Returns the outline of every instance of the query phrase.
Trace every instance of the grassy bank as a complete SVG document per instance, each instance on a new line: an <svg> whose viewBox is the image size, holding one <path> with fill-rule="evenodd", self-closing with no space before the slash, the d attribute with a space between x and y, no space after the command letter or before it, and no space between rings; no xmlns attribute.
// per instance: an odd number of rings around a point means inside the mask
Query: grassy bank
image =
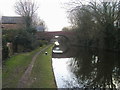
<svg viewBox="0 0 120 90"><path fill-rule="evenodd" d="M55 85L54 77L52 69L52 64L51 59L52 61L52 47L54 46L52 46L49 48L44 52L37 57L36 61L32 70L31 77L30 78L29 87L34 88L56 88L56 83ZM48 52L47 56L46 54L45 56L45 52Z"/></svg>
<svg viewBox="0 0 120 90"><path fill-rule="evenodd" d="M37 52L46 46L42 46L44 47L41 47L31 52L25 53L20 54L13 56L7 60L6 61L3 66L2 80L2 84L3 88L16 88L18 83L18 82L25 71L30 63L32 59L32 58L35 54Z"/></svg>

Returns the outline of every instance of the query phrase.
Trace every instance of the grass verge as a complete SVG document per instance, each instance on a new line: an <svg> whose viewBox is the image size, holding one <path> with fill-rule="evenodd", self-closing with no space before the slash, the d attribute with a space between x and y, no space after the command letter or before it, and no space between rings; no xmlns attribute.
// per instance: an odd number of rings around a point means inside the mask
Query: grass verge
<svg viewBox="0 0 120 90"><path fill-rule="evenodd" d="M13 56L7 60L6 61L3 66L2 75L2 87L5 88L16 88L18 84L18 80L19 81L21 77L24 73L30 63L32 59L32 58L35 54L36 53L41 50L41 49L45 47L45 46L38 48L35 50L31 52L25 53L20 54Z"/></svg>
<svg viewBox="0 0 120 90"><path fill-rule="evenodd" d="M30 88L56 88L55 80L54 79L54 75L52 69L52 61L51 63L52 57L52 52L53 44L52 46L39 55L36 60L34 64L34 66L31 73L29 85ZM46 54L45 56L45 52L48 52L47 56Z"/></svg>

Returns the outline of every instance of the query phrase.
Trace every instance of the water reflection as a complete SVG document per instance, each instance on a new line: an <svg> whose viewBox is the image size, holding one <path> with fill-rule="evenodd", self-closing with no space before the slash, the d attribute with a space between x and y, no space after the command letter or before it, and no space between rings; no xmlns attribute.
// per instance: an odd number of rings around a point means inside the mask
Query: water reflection
<svg viewBox="0 0 120 90"><path fill-rule="evenodd" d="M76 76L80 78L80 81L81 79L83 83L86 82L87 82L85 86L85 87L89 87L91 88L95 87L108 88L120 88L120 62L120 58L118 54L118 53L109 52L100 50L96 50L88 48L79 48L77 52L77 55L75 57L75 61L77 61L76 66L77 64L78 69L77 70L73 69L75 71L73 71L76 75ZM74 68L74 65L73 66Z"/></svg>
<svg viewBox="0 0 120 90"><path fill-rule="evenodd" d="M53 63L53 68L54 72L57 85L58 88L72 88L79 87L82 86L78 83L78 79L77 79L75 74L73 72L72 73L70 68L72 67L69 67L70 62L74 59L71 58L53 58L52 61L53 61L52 65Z"/></svg>
<svg viewBox="0 0 120 90"><path fill-rule="evenodd" d="M68 51L70 52L76 52L76 54L70 58L62 58L54 58L52 59L53 63L54 74L55 74L57 84L58 88L91 88L95 87L102 88L120 88L120 57L119 53L116 53L99 50L87 48L85 48L81 47L83 48L78 48L71 50ZM67 55L69 56L71 56L72 55ZM70 54L74 55L72 53ZM61 57L63 57L62 54Z"/></svg>

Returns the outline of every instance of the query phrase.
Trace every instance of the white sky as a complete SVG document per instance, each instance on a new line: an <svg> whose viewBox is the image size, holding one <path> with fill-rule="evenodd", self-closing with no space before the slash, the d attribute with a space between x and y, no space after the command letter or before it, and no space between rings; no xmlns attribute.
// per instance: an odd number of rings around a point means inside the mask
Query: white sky
<svg viewBox="0 0 120 90"><path fill-rule="evenodd" d="M65 3L71 0L36 0L39 6L39 8L37 12L38 12L38 16L40 16L40 18L44 20L48 28L48 31L60 31L63 27L70 26L70 23L68 23L67 14L65 9L63 8L61 7L63 7L63 3ZM14 9L14 5L17 0L0 0L0 17L1 15L4 16L15 16L18 14L16 14Z"/></svg>

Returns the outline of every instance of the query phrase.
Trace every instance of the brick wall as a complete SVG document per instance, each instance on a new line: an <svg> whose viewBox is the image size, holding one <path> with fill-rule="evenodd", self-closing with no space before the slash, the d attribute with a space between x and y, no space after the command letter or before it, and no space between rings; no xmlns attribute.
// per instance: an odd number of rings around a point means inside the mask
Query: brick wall
<svg viewBox="0 0 120 90"><path fill-rule="evenodd" d="M2 24L2 27L7 30L12 29L23 29L24 28L24 24Z"/></svg>

